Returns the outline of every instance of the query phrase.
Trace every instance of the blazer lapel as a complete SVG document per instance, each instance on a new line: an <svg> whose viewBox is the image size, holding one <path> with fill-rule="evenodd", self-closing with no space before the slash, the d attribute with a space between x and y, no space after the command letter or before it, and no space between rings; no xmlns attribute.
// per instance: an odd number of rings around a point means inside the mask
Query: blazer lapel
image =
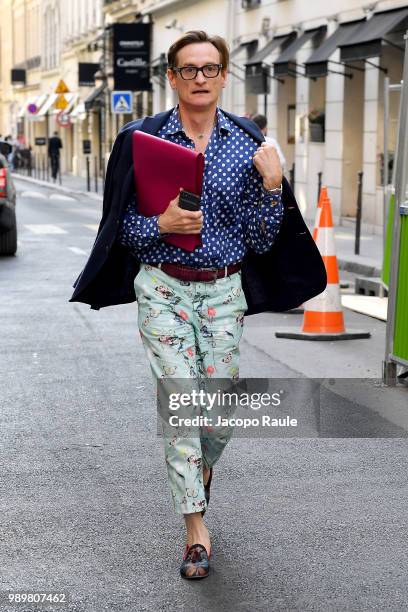
<svg viewBox="0 0 408 612"><path fill-rule="evenodd" d="M250 134L253 138L259 142L263 142L265 140L264 136L256 124L250 120L244 117L240 117L236 115L223 110L222 112L229 118L237 125L246 132Z"/></svg>
<svg viewBox="0 0 408 612"><path fill-rule="evenodd" d="M159 113L154 116L147 116L143 121L141 125L140 130L146 133L152 134L152 135L156 134L167 121L174 109L174 108L170 109L170 110Z"/></svg>

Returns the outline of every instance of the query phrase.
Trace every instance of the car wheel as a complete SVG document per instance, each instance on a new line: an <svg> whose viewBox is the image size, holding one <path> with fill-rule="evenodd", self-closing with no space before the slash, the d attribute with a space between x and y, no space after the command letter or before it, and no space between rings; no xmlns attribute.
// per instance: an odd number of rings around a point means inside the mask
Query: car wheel
<svg viewBox="0 0 408 612"><path fill-rule="evenodd" d="M13 211L14 219L14 223L11 229L6 232L0 233L0 255L14 255L17 250L17 227L16 220L15 211Z"/></svg>

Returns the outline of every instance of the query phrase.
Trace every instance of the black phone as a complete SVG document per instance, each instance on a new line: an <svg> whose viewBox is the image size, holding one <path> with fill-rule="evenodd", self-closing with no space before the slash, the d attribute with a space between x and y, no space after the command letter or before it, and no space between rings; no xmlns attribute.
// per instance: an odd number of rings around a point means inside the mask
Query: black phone
<svg viewBox="0 0 408 612"><path fill-rule="evenodd" d="M196 211L200 211L200 196L185 190L180 191L179 206L185 210Z"/></svg>

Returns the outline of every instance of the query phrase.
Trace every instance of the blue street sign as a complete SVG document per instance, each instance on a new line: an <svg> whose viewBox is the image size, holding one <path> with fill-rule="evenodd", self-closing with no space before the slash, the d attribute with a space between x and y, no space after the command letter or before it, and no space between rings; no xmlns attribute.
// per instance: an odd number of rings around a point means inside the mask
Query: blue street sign
<svg viewBox="0 0 408 612"><path fill-rule="evenodd" d="M111 108L113 113L132 113L133 105L133 93L130 91L112 91L111 96Z"/></svg>

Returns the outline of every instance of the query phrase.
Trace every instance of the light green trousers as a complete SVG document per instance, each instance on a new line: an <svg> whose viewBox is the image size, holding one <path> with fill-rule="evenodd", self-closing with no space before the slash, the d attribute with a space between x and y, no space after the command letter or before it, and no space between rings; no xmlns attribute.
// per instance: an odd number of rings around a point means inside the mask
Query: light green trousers
<svg viewBox="0 0 408 612"><path fill-rule="evenodd" d="M210 378L237 380L239 372L239 343L242 335L244 318L247 304L241 283L241 272L211 282L190 282L182 281L168 275L158 268L143 264L135 279L135 289L138 305L138 321L140 334L149 360L154 379L189 379L189 387L202 388L200 381ZM200 511L206 507L203 483L203 466L212 467L220 457L233 432L233 427L217 428L217 433L206 427L190 427L187 434L173 427L171 432L165 427L163 439L170 488L176 513L186 514ZM196 416L192 408L191 416Z"/></svg>

